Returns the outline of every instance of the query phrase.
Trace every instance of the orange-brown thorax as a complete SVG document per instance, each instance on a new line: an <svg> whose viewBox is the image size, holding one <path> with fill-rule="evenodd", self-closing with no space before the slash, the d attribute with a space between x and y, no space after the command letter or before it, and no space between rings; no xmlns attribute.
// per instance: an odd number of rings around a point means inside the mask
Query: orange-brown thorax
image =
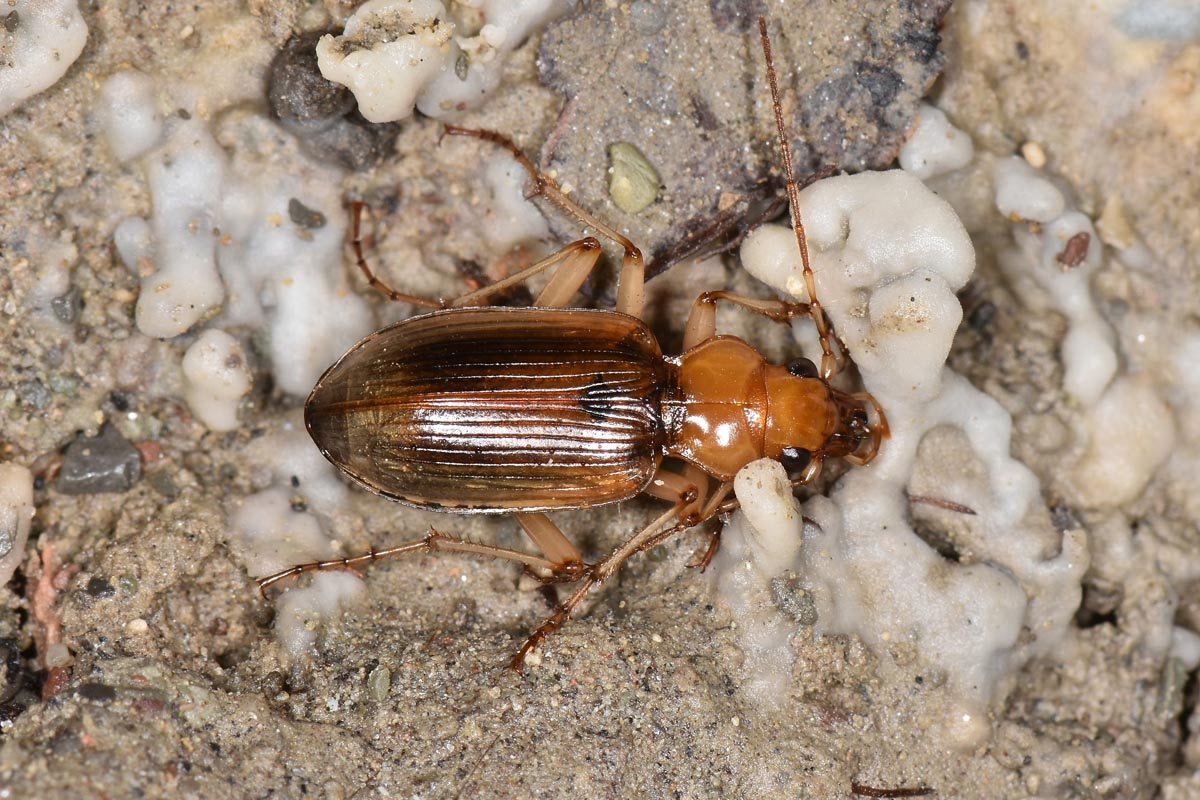
<svg viewBox="0 0 1200 800"><path fill-rule="evenodd" d="M779 458L784 448L795 448L815 454L834 455L829 446L843 419L844 400L821 379L797 377L782 366L771 365L749 344L733 336L716 336L670 361L675 367L674 390L662 399L663 416L667 434L666 453L694 463L721 480L731 479L741 467L762 457Z"/></svg>

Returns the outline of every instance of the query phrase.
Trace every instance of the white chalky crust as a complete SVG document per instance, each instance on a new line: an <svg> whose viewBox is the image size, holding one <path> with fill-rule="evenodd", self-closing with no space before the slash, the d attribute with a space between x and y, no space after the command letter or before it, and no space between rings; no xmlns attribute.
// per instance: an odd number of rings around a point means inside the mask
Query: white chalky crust
<svg viewBox="0 0 1200 800"><path fill-rule="evenodd" d="M786 552L782 542L798 539L799 523L780 524L755 506L761 503L776 505L775 518L786 512L790 498L737 486L738 496L749 508L735 515L725 540L730 545L718 566L718 584L725 596L734 588L725 576L751 564L764 585L787 569L796 569L814 595L818 610L817 632L857 634L885 660L889 644L912 642L923 659L942 670L964 705L947 721L947 731L969 748L987 733L979 712L1000 692L1020 665L1060 640L1080 599L1080 580L1087 565L1086 543L1080 531L1059 537L1051 527L1035 475L1008 455L1011 419L995 401L943 366L963 312L955 296L975 266L972 243L951 208L911 175L898 171L829 178L806 188L800 199L821 301L859 368L864 386L886 411L892 434L870 466L852 469L829 493L805 503L804 514L815 521L796 559L763 558L760 554ZM947 498L975 509L977 563L955 564L943 558L912 531L907 493L924 436L943 425L961 430L986 478L973 492ZM758 230L742 245L743 264L759 279L802 300L806 299L794 237L789 229L767 227ZM1025 627L1033 631L1032 641L1018 641ZM732 543L742 537L754 546ZM1048 538L1061 546L1046 548Z"/></svg>

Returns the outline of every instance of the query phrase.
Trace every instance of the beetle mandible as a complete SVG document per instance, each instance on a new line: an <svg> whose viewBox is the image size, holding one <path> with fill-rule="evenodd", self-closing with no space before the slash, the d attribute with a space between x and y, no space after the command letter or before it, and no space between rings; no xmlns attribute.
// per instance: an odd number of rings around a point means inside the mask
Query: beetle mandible
<svg viewBox="0 0 1200 800"><path fill-rule="evenodd" d="M570 618L577 605L631 556L738 506L730 495L737 470L762 456L782 460L798 485L812 480L829 457L864 465L875 456L887 431L885 415L869 393L845 394L828 383L842 365L830 344L835 338L817 297L798 202L798 193L765 20L758 20L786 180L786 187L809 303L758 299L723 291L703 293L695 302L686 324L681 356L666 357L643 319L643 256L632 242L573 202L507 138L491 131L446 127L446 134L476 137L506 148L528 173L535 195L545 197L624 249L614 311L567 307L600 257L600 242L588 236L513 275L446 303L392 290L378 279L367 264L360 235L361 204L353 205L352 244L357 264L370 285L390 298L437 310L385 327L356 344L320 377L305 406L305 424L323 455L369 491L416 507L463 513L511 513L542 555L463 540L432 530L421 539L360 555L298 565L259 580L260 589L303 572L351 566L387 556L427 551L465 552L518 562L545 582L579 584L520 646L509 665L519 670L528 654ZM616 503L643 493L672 502L671 507L600 560L589 563L544 512ZM820 369L806 358L775 366L741 338L716 334L715 305L722 300L784 323L800 315L813 318L822 350ZM529 308L485 307L480 302L550 268L553 275ZM700 564L710 562L719 541L715 533Z"/></svg>

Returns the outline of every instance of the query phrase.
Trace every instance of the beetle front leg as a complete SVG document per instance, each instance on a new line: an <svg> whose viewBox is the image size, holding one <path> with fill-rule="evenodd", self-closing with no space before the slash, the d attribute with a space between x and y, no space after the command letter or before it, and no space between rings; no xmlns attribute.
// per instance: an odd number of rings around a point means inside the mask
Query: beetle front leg
<svg viewBox="0 0 1200 800"><path fill-rule="evenodd" d="M686 351L700 344L716 334L715 310L717 300L722 300L754 312L780 323L786 323L798 316L809 316L812 310L808 304L787 302L782 300L753 298L727 291L710 291L700 295L695 302L688 318L685 329L683 346Z"/></svg>

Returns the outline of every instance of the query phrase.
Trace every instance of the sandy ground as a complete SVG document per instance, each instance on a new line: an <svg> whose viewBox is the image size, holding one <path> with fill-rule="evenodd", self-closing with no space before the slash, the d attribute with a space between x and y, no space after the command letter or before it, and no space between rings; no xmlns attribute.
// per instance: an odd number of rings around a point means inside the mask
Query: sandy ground
<svg viewBox="0 0 1200 800"><path fill-rule="evenodd" d="M320 629L311 653L290 656L272 636L273 604L259 598L229 537L228 513L271 481L272 464L253 443L298 422L302 398L274 391L259 334L245 331L257 378L234 433L209 433L181 401L178 363L190 337L160 341L141 336L132 321L138 282L114 255L111 232L122 216L147 213L150 198L139 171L114 161L92 118L100 81L129 64L167 80L183 80L208 63L213 40L238 49L239 80L215 76L233 113L263 114L268 63L292 32L320 27L348 5L256 0L247 4L86 3L89 44L62 82L0 121L1 459L30 466L38 476L34 529L25 563L0 597L0 645L6 650L0 784L5 797L815 797L850 797L851 785L934 788L941 797L1200 797L1200 751L1187 729L1197 699L1195 675L1144 642L1156 602L1178 602L1178 624L1197 629L1196 585L1161 563L1194 563L1200 544L1188 474L1164 475L1119 512L1139 522L1139 567L1116 581L1089 575L1077 629L1059 654L1026 667L992 709L986 743L965 752L944 739L945 682L903 646L881 658L853 639L797 634L790 692L766 700L746 694L736 619L714 602L709 579L687 568L705 538L691 533L634 560L522 675L501 668L520 640L552 607L508 565L435 555L372 567L366 597ZM624 7L604 3L548 34L539 83L534 41L517 53L500 93L465 121L506 131L632 234L641 234L661 265L738 222L774 192L771 131L761 75L723 72L711 59L748 57L758 45L731 2L681 4L663 20L664 36L711 45L654 49L655 38L597 40L596 26L618 25ZM1078 21L1037 4L1026 9L971 2L946 18L939 102L985 154L1006 155L1036 139L1094 216L1119 191L1137 232L1160 257L1153 275L1112 267L1096 283L1107 318L1150 317L1166 326L1198 316L1195 89L1171 83L1192 105L1151 97L1164 116L1112 129L1113 102L1128 86L1089 84ZM944 179L942 190L959 198L981 259L951 363L1015 414L1014 452L1037 472L1065 528L1095 525L1101 516L1060 503L1056 473L1062 457L1044 445L1047 425L1070 426L1079 416L1059 387L1061 319L1029 312L993 262L1008 225L992 210L986 165ZM346 175L343 191L372 204L374 257L388 280L426 294L452 292L473 269L495 274L524 255L491 253L470 199L480 148L435 146L440 126L423 120L404 124L380 164ZM904 3L863 27L841 4L814 22L780 10L780 58L840 64L844 31L923 31L880 57L902 78L881 111L878 93L834 95L834 110L806 116L801 163L812 166L885 166L893 157L920 97L942 63L927 47L938 4ZM661 81L682 63L696 86L739 96L718 125L693 101L684 127L728 173L722 193L705 188L695 148L662 134L649 154L673 191L639 228L606 201L602 144L640 124L614 121L626 99L614 82L648 64L654 114L679 113L681 84ZM433 522L445 531L522 547L515 525L502 518L462 519L409 511L357 490L335 522L347 553L420 534ZM670 351L696 288L755 288L733 262L670 270L650 286L654 323ZM116 435L114 459L135 467L101 493L67 494L53 478L77 432L92 437L107 421ZM650 516L654 504L630 503L558 520L587 553L601 553ZM71 247L70 291L54 303L31 308L45 253ZM1194 76L1197 45L1183 43L1161 55L1171 69ZM767 325L729 318L776 356L786 347ZM43 661L50 641L66 643L70 661L49 671ZM564 120L558 87L586 96ZM821 149L852 129L863 147ZM604 81L571 84L611 64ZM734 50L710 44L718 34L738 43Z"/></svg>

